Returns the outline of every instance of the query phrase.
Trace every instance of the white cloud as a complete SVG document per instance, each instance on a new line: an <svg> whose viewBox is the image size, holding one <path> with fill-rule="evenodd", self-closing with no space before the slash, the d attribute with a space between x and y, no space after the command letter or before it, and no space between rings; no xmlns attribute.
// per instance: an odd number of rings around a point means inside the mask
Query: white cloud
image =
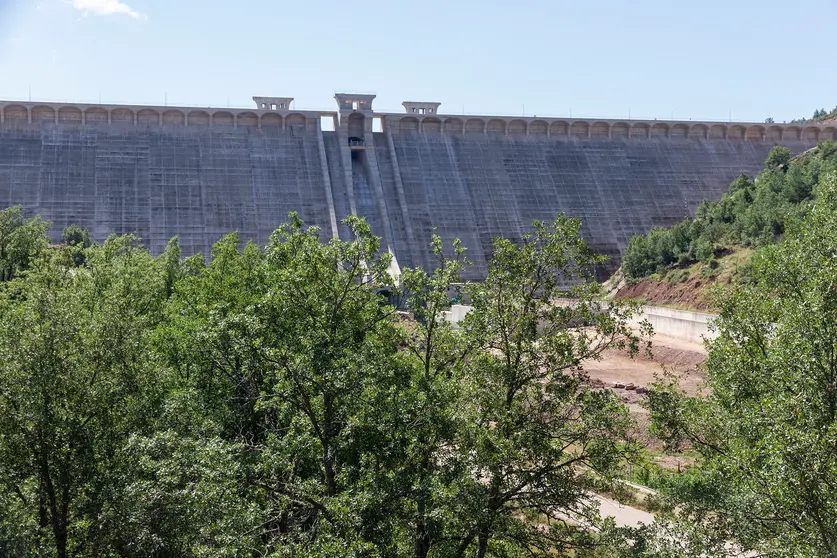
<svg viewBox="0 0 837 558"><path fill-rule="evenodd" d="M117 0L72 0L71 4L76 9L100 15L104 15L123 14L138 19L143 17L140 13L135 11L129 6Z"/></svg>

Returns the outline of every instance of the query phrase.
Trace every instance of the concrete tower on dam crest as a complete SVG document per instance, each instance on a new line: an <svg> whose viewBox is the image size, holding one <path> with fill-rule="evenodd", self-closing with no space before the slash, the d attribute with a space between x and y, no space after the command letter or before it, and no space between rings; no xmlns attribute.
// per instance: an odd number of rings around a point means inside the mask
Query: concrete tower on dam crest
<svg viewBox="0 0 837 558"><path fill-rule="evenodd" d="M55 223L54 235L72 223L88 228L99 241L114 233L137 233L155 254L162 251L170 237L178 235L184 254L208 253L213 243L231 230L262 244L291 211L297 211L307 223L319 225L324 240L349 234L340 219L348 215L365 216L398 267L433 266L428 246L434 229L447 241L459 237L475 265L466 276L477 279L484 276L494 236L519 239L534 219L550 220L559 212L584 219L583 234L595 249L610 256L615 267L631 235L674 223L694 211L701 200L718 198L740 172L757 173L773 145L785 145L796 153L837 135L834 125L779 125L710 122L540 118L444 115L438 102L404 101L405 113L375 113L372 94L336 94L338 111L296 111L291 97L254 97L255 109L246 109L0 102L0 206L22 205L27 215L38 213ZM335 123L325 131L321 122Z"/></svg>

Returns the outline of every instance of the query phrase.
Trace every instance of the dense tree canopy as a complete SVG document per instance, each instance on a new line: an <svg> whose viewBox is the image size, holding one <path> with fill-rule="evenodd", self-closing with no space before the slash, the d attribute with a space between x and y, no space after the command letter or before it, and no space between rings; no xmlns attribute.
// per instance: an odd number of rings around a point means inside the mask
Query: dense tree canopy
<svg viewBox="0 0 837 558"><path fill-rule="evenodd" d="M626 303L603 305L588 271L600 260L579 237L580 222L560 216L554 223L538 223L519 245L498 238L486 283L461 286L458 272L468 263L457 242L447 252L435 237L436 268L405 270L397 287L388 274L389 259L363 219L346 219L352 239L323 242L317 228L306 228L293 214L262 249L231 234L217 242L210 257L181 259L176 239L155 259L129 235L92 245L85 230L67 228L63 246L49 243L42 220L25 220L17 207L0 215L0 264L5 280L0 286L0 555L13 557L354 556L528 556L575 550L595 552L608 537L587 530L600 522L588 493L596 480L612 478L636 450L629 437L630 415L613 394L589 386L582 365L615 345L638 351L641 340L628 326L636 308ZM459 328L442 319L456 290L473 301L473 311ZM409 312L398 311L380 290L395 294ZM577 301L571 305L556 304L569 288Z"/></svg>

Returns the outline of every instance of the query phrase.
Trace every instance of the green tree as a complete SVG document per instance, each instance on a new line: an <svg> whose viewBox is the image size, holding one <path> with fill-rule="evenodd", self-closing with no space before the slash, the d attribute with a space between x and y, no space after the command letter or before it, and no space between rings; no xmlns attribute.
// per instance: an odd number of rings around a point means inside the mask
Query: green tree
<svg viewBox="0 0 837 558"><path fill-rule="evenodd" d="M364 528L364 516L376 517L376 496L367 474L379 460L387 462L384 434L376 428L375 392L397 388L399 370L391 364L400 336L394 327L395 311L376 290L393 285L393 278L389 275L390 255L379 251L380 243L365 220L351 217L344 220L352 239L322 242L318 227L305 228L296 214L291 214L291 220L274 233L266 249L267 282L271 287L263 303L264 342L261 356L269 366L268 383L259 408L276 417L277 427L270 432L268 454L272 462L286 464L270 471L270 496L282 505L275 518L289 553L293 548L330 555L350 555L369 552L374 543Z"/></svg>
<svg viewBox="0 0 837 558"><path fill-rule="evenodd" d="M34 259L41 253L48 243L47 232L51 224L37 216L28 219L24 218L21 206L14 206L0 212L0 281L8 281L30 267Z"/></svg>
<svg viewBox="0 0 837 558"><path fill-rule="evenodd" d="M173 294L175 285L182 275L181 252L179 245L178 237L175 236L169 240L165 251L159 256L158 260L165 274L166 296L168 299Z"/></svg>
<svg viewBox="0 0 837 558"><path fill-rule="evenodd" d="M208 266L200 255L187 259L178 273L176 269L177 242L170 242L168 250L157 260L166 280L166 290L172 289L173 294L166 308L168 319L157 340L157 348L180 385L200 401L193 403L205 413L204 419L218 425L223 438L245 440L249 443L260 443L264 438L263 414L256 407L264 384L265 364L258 351L259 324L253 314L268 288L265 277L263 252L250 242L239 251L240 239L236 233L230 233L214 244Z"/></svg>
<svg viewBox="0 0 837 558"><path fill-rule="evenodd" d="M91 244L90 236L88 230L82 228L74 224L67 226L62 233L62 238L65 244L69 246L79 246L84 249L88 248Z"/></svg>
<svg viewBox="0 0 837 558"><path fill-rule="evenodd" d="M814 149L792 158L785 147L774 147L767 159L764 168L755 181L744 173L731 183L729 190L719 200L701 203L689 224L685 221L666 229L654 227L645 235L636 236L630 240L623 260L625 275L631 279L638 279L663 270L674 263L683 264L694 261L711 262L717 250L734 249L739 246L762 246L772 243L783 234L786 219L802 217L807 211L820 176L837 168L837 144L831 140L822 142Z"/></svg>
<svg viewBox="0 0 837 558"><path fill-rule="evenodd" d="M780 146L776 146L771 149L771 151L765 163L765 169L784 168L790 162L791 156L790 150L785 147Z"/></svg>
<svg viewBox="0 0 837 558"><path fill-rule="evenodd" d="M657 256L651 251L646 235L634 235L629 239L628 246L623 258L623 268L628 278L636 279L650 275L655 272L657 265Z"/></svg>
<svg viewBox="0 0 837 558"><path fill-rule="evenodd" d="M99 557L109 550L125 558L197 556L234 557L260 552L265 544L259 539L261 514L258 488L248 484L247 447L240 443L230 443L205 427L199 436L173 430L164 430L145 436L140 433L131 436L121 452L119 485L113 500L104 513L104 521L113 527L109 537L98 536L108 545L94 542L101 550L88 554ZM179 407L176 412L191 412L194 420L194 409Z"/></svg>
<svg viewBox="0 0 837 558"><path fill-rule="evenodd" d="M374 480L394 470L388 437L378 423L394 414L401 368L392 364L401 336L394 327L395 311L376 290L391 285L388 255L379 255L379 243L366 222L352 217L345 221L354 238L323 243L316 227L306 228L294 213L289 221L274 233L264 251L249 243L240 252L238 235L229 235L215 245L210 263L206 267L200 259L188 259L181 267L168 310L171 320L160 340L160 348L183 388L187 405L196 408L201 421L217 426L220 439L248 449L241 457L246 484L240 489L260 512L255 528L263 552L282 552L291 555L352 555L366 551L385 537L387 517ZM200 430L188 421L175 427L192 437L200 437Z"/></svg>
<svg viewBox="0 0 837 558"><path fill-rule="evenodd" d="M0 490L15 497L12 510L0 510L0 532L13 533L13 539L28 550L22 555L76 556L102 546L112 525L103 520L118 484L118 454L131 433L153 417L151 406L156 388L155 369L145 357L146 338L161 318L163 279L147 252L136 247L132 237L116 237L86 251L89 267L79 271L64 250L46 254L29 273L8 283L0 295Z"/></svg>
<svg viewBox="0 0 837 558"><path fill-rule="evenodd" d="M398 545L404 555L425 558L435 549L444 548L451 522L457 520L450 512L453 506L451 486L461 482L461 468L450 455L450 449L456 445L462 418L457 412L457 402L461 395L459 383L466 360L477 347L470 344L444 317L443 313L451 308L451 292L457 294L461 270L469 263L465 257L465 251L458 240L453 242L453 254L445 257L441 238L433 234L431 248L436 259L434 269L429 272L421 268L405 270L401 281L408 296L407 305L415 320L410 326L402 359L410 373L396 422L405 443L399 448L404 457L396 467L408 488L394 493L403 500L401 507L405 526L399 532L404 541Z"/></svg>
<svg viewBox="0 0 837 558"><path fill-rule="evenodd" d="M676 535L677 540L692 542L694 550L719 556L742 550L754 550L765 556L824 556L837 553L837 406L837 368L834 342L837 329L837 266L834 255L837 245L837 174L830 174L821 181L816 201L806 218L790 222L784 241L761 251L753 264L753 283L737 287L721 299L721 312L716 324L719 337L710 344L706 368L708 397L685 397L673 385L662 384L652 391L650 402L656 432L674 446L688 442L701 454L699 473L679 484L669 493L679 512L675 520L689 527ZM708 549L706 540L716 544Z"/></svg>
<svg viewBox="0 0 837 558"><path fill-rule="evenodd" d="M583 368L584 362L600 358L603 351L618 347L635 354L640 348L641 339L630 327L637 307L627 303L602 304L598 285L591 277L592 267L603 262L580 237L581 221L560 216L552 223L534 222L534 231L525 235L519 245L505 239L496 239L486 281L468 286L474 308L464 322L467 343L476 348L461 379L462 432L456 446L467 478L456 486L458 556L467 548L479 558L533 552L548 554L554 550L595 545L589 532L567 525L567 516L582 522L598 523L595 506L590 505L589 493L596 478L608 478L638 449L628 441L631 421L624 405L610 391L591 388ZM561 296L573 296L570 302L561 302Z"/></svg>
<svg viewBox="0 0 837 558"><path fill-rule="evenodd" d="M62 238L64 243L68 246L72 247L73 258L77 266L84 264L84 250L91 246L91 241L88 229L83 229L75 224L71 224L62 231Z"/></svg>

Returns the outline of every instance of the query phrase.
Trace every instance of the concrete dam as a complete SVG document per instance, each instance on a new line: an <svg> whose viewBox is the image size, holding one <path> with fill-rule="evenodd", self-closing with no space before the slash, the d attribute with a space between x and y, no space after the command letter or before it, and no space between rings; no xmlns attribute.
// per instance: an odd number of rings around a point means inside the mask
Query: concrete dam
<svg viewBox="0 0 837 558"><path fill-rule="evenodd" d="M433 266L428 247L434 229L447 241L460 237L474 266L467 275L475 280L485 275L493 236L519 239L534 219L551 220L559 212L583 219L583 235L596 250L609 256L614 268L631 235L671 224L694 212L701 200L718 198L740 172L757 173L773 145L785 145L795 153L837 136L834 125L784 125L711 122L619 120L442 115L438 103L404 102L406 113L379 113L372 111L373 95L337 94L338 111L292 111L291 98L255 97L256 109L237 109L0 102L0 206L22 205L27 216L38 213L54 223L53 236L71 223L84 227L100 242L112 233L137 233L154 254L161 253L170 237L178 235L184 255L209 252L213 243L232 230L263 245L290 211L298 211L306 223L320 226L323 239L348 235L339 219L352 214L366 217L399 267Z"/></svg>

